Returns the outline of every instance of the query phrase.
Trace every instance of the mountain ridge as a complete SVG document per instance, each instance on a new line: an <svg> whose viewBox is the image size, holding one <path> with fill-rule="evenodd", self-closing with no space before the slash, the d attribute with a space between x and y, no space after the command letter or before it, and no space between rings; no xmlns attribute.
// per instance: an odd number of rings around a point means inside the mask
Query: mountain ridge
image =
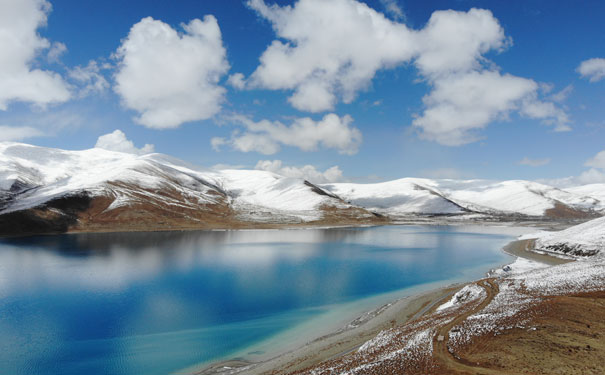
<svg viewBox="0 0 605 375"><path fill-rule="evenodd" d="M99 231L265 228L303 226L371 225L388 223L408 216L450 216L481 215L494 218L585 219L601 216L605 211L605 203L590 195L591 187L581 190L582 194L524 180L497 181L479 180L439 180L407 178L373 184L340 183L318 184L302 179L290 178L266 171L233 169L213 170L194 166L164 154L135 155L95 148L81 151L67 151L12 142L0 142L0 235ZM594 195L600 197L600 186L594 186Z"/></svg>

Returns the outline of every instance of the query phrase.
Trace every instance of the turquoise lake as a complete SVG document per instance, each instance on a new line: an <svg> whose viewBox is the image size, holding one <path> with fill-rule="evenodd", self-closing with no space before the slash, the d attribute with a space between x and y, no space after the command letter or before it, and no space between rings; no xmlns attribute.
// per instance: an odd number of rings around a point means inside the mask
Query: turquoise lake
<svg viewBox="0 0 605 375"><path fill-rule="evenodd" d="M458 226L386 226L363 228L142 233L81 234L7 239L0 239L0 374L94 375L99 374L156 374L187 373L192 366L230 357L254 358L294 343L289 338L305 339L295 330L312 325L318 332L304 328L306 335L319 334L332 325L344 324L346 320L389 299L402 297L426 287L480 278L489 270L512 260L499 250L523 231L518 229Z"/></svg>

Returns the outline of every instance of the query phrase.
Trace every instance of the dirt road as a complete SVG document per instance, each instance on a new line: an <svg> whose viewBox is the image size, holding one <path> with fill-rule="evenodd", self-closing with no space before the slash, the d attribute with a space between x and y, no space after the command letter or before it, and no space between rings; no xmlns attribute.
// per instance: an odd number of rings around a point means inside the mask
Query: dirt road
<svg viewBox="0 0 605 375"><path fill-rule="evenodd" d="M465 313L458 316L451 322L438 329L437 333L433 339L434 357L441 365L451 373L462 374L483 374L488 375L497 374L501 374L501 372L476 366L453 353L449 349L449 335L452 328L460 324L470 316L482 310L489 305L489 304L498 293L499 289L498 285L493 279L479 280L476 284L485 289L487 296L477 307Z"/></svg>

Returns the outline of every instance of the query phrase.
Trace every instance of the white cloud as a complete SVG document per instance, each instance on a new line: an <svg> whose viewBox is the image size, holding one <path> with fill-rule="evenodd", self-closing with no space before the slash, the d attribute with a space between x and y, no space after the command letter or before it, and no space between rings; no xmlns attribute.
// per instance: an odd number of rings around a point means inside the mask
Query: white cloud
<svg viewBox="0 0 605 375"><path fill-rule="evenodd" d="M47 58L50 62L54 62L57 63L60 61L60 57L65 53L67 52L67 48L65 44L61 42L53 42L47 54Z"/></svg>
<svg viewBox="0 0 605 375"><path fill-rule="evenodd" d="M165 23L149 17L143 19L132 27L127 37L114 55L118 60L118 71L115 77L116 83L114 89L122 98L125 106L140 113L134 120L138 123L151 128L175 128L186 122L208 119L218 112L224 99L225 89L218 85L218 81L229 69L218 23L212 15L206 15L203 20L195 19L186 24L182 24L183 33L178 32Z"/></svg>
<svg viewBox="0 0 605 375"><path fill-rule="evenodd" d="M525 165L533 167L537 167L542 166L549 164L551 160L550 158L535 159L527 158L529 157L525 157L517 163L520 165Z"/></svg>
<svg viewBox="0 0 605 375"><path fill-rule="evenodd" d="M397 0L380 0L380 2L384 8L387 13L388 14L392 17L397 20L400 20L405 22L406 18L406 16L403 10L398 3Z"/></svg>
<svg viewBox="0 0 605 375"><path fill-rule="evenodd" d="M576 70L583 78L588 78L590 82L596 82L602 80L605 76L605 58L593 58L588 60L583 61L580 65Z"/></svg>
<svg viewBox="0 0 605 375"><path fill-rule="evenodd" d="M574 87L570 84L563 89L556 93L550 96L550 99L555 102L560 103L566 100L573 91Z"/></svg>
<svg viewBox="0 0 605 375"><path fill-rule="evenodd" d="M325 170L324 172L317 170L313 165L306 165L302 167L284 166L281 160L259 160L254 169L269 171L284 176L294 178L304 179L317 184L339 182L344 180L342 171L338 166L334 166Z"/></svg>
<svg viewBox="0 0 605 375"><path fill-rule="evenodd" d="M497 20L489 10L477 9L473 8L466 12L462 12L450 10L442 11L435 11L431 16L426 26L414 34L414 38L411 42L416 44L416 57L415 64L422 75L432 80L452 74L481 69L483 64L487 62L481 55L491 50L502 50L511 44L510 39L506 38L503 30Z"/></svg>
<svg viewBox="0 0 605 375"><path fill-rule="evenodd" d="M470 176L469 174L457 169L453 168L438 168L440 169L428 170L422 171L421 173L423 177L434 179L458 179L469 178Z"/></svg>
<svg viewBox="0 0 605 375"><path fill-rule="evenodd" d="M100 136L96 143L95 148L100 148L108 150L113 151L142 155L154 152L154 145L150 144L146 144L141 148L136 148L133 142L127 139L125 134L120 130L115 130L114 132Z"/></svg>
<svg viewBox="0 0 605 375"><path fill-rule="evenodd" d="M435 81L433 91L422 99L426 107L424 113L413 121L413 125L421 129L421 136L426 139L433 140L445 145L459 145L476 141L478 137L469 133L474 130L484 128L488 123L518 107L521 99L530 94L537 88L535 82L522 78L488 71L454 75Z"/></svg>
<svg viewBox="0 0 605 375"><path fill-rule="evenodd" d="M247 80L238 74L238 85L247 87L294 91L288 100L297 109L313 112L320 112L332 109L340 101L351 103L359 91L368 87L378 70L412 62L432 90L424 99L425 108L412 122L423 138L454 146L469 143L480 139L475 132L486 127L492 121L507 119L512 112L553 125L556 131L570 130L567 113L552 102L540 98L540 85L533 80L500 73L495 65L482 55L492 51L501 52L513 44L491 11L474 8L464 12L450 10L433 12L426 26L418 30L408 28L405 24L392 21L368 6L355 0L300 0L292 6L267 6L263 0L249 0L248 5L271 23L278 38L260 56L260 64ZM397 4L390 0L386 4Z"/></svg>
<svg viewBox="0 0 605 375"><path fill-rule="evenodd" d="M588 160L585 164L587 166L596 168L605 169L605 150L598 153L592 158Z"/></svg>
<svg viewBox="0 0 605 375"><path fill-rule="evenodd" d="M584 165L591 168L582 172L579 176L573 176L557 179L547 180L543 180L544 183L563 188L576 186L597 183L605 183L605 150L599 152L593 157L586 161Z"/></svg>
<svg viewBox="0 0 605 375"><path fill-rule="evenodd" d="M270 21L278 37L282 39L273 41L260 58L260 64L247 81L248 87L258 88L294 90L293 95L288 99L295 108L312 112L331 110L339 99L348 104L353 101L358 91L367 87L377 70L410 60L414 52L414 46L404 42L412 38L412 33L405 25L395 23L366 5L353 0L300 0L293 6L268 6L261 0L249 0L248 5L264 18Z"/></svg>
<svg viewBox="0 0 605 375"><path fill-rule="evenodd" d="M68 76L80 86L78 96L84 97L90 94L95 93L99 94L105 92L109 87L109 83L101 73L102 67L95 60L90 60L86 66L77 66L69 71Z"/></svg>
<svg viewBox="0 0 605 375"><path fill-rule="evenodd" d="M215 151L219 152L221 147L224 145L228 143L226 139L222 137L213 137L211 140L211 146Z"/></svg>
<svg viewBox="0 0 605 375"><path fill-rule="evenodd" d="M14 101L30 102L42 106L49 104L67 101L71 97L68 87L59 74L50 71L31 68L41 51L50 48L50 42L37 33L38 29L46 25L48 12L52 9L49 2L42 0L1 0L0 5L0 110L7 110L9 102Z"/></svg>
<svg viewBox="0 0 605 375"><path fill-rule="evenodd" d="M237 73L230 75L228 78L227 83L233 87L239 90L243 90L245 87L245 78L243 74L241 73Z"/></svg>
<svg viewBox="0 0 605 375"><path fill-rule="evenodd" d="M0 141L19 141L25 139L44 135L41 131L32 127L24 126L18 127L4 126L0 125Z"/></svg>
<svg viewBox="0 0 605 375"><path fill-rule="evenodd" d="M581 173L577 180L577 185L583 185L597 183L605 183L605 173L603 170L599 170L592 168L588 170Z"/></svg>
<svg viewBox="0 0 605 375"><path fill-rule="evenodd" d="M340 117L335 114L327 114L319 121L315 121L310 118L295 118L289 126L277 121L272 122L267 120L255 122L247 117L239 115L231 116L228 120L236 124L244 126L246 130L242 132L238 130L234 131L229 140L222 138L212 138L211 143L215 150L226 144L239 151L246 152L255 151L269 156L279 151L282 145L296 147L304 151L315 151L321 147L338 150L339 153L351 155L356 153L362 140L362 133L356 128L351 126L353 119L347 115Z"/></svg>
<svg viewBox="0 0 605 375"><path fill-rule="evenodd" d="M512 112L516 112L525 117L541 120L543 123L554 126L555 131L569 131L569 119L566 113L552 102L544 101L539 98L540 85L534 80L501 73L488 63L482 55L491 50L500 51L511 44L497 20L488 10L472 9L468 12L444 11L434 12L426 27L418 32L424 42L415 63L421 74L427 79L432 91L422 99L425 105L424 112L413 120L413 126L420 130L420 137L451 146L456 146L474 142L481 138L476 131L484 128L494 121L507 119Z"/></svg>

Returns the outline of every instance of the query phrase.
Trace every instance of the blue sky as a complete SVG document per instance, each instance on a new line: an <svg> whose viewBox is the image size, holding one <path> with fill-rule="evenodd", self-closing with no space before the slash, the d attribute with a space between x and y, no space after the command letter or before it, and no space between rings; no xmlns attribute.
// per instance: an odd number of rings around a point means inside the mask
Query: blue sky
<svg viewBox="0 0 605 375"><path fill-rule="evenodd" d="M316 169L318 183L330 180L374 181L408 177L516 179L549 180L571 177L559 184L605 182L605 117L605 29L602 23L605 5L602 1L425 1L381 0L363 2L354 0L246 1L70 1L11 0L0 3L0 28L21 38L17 45L0 39L0 55L17 57L0 59L0 110L0 139L68 149L93 148L102 135L101 147L126 150L131 147L151 149L208 167L219 164L251 168L258 167L286 173L309 164ZM22 18L28 22L11 22Z"/></svg>

